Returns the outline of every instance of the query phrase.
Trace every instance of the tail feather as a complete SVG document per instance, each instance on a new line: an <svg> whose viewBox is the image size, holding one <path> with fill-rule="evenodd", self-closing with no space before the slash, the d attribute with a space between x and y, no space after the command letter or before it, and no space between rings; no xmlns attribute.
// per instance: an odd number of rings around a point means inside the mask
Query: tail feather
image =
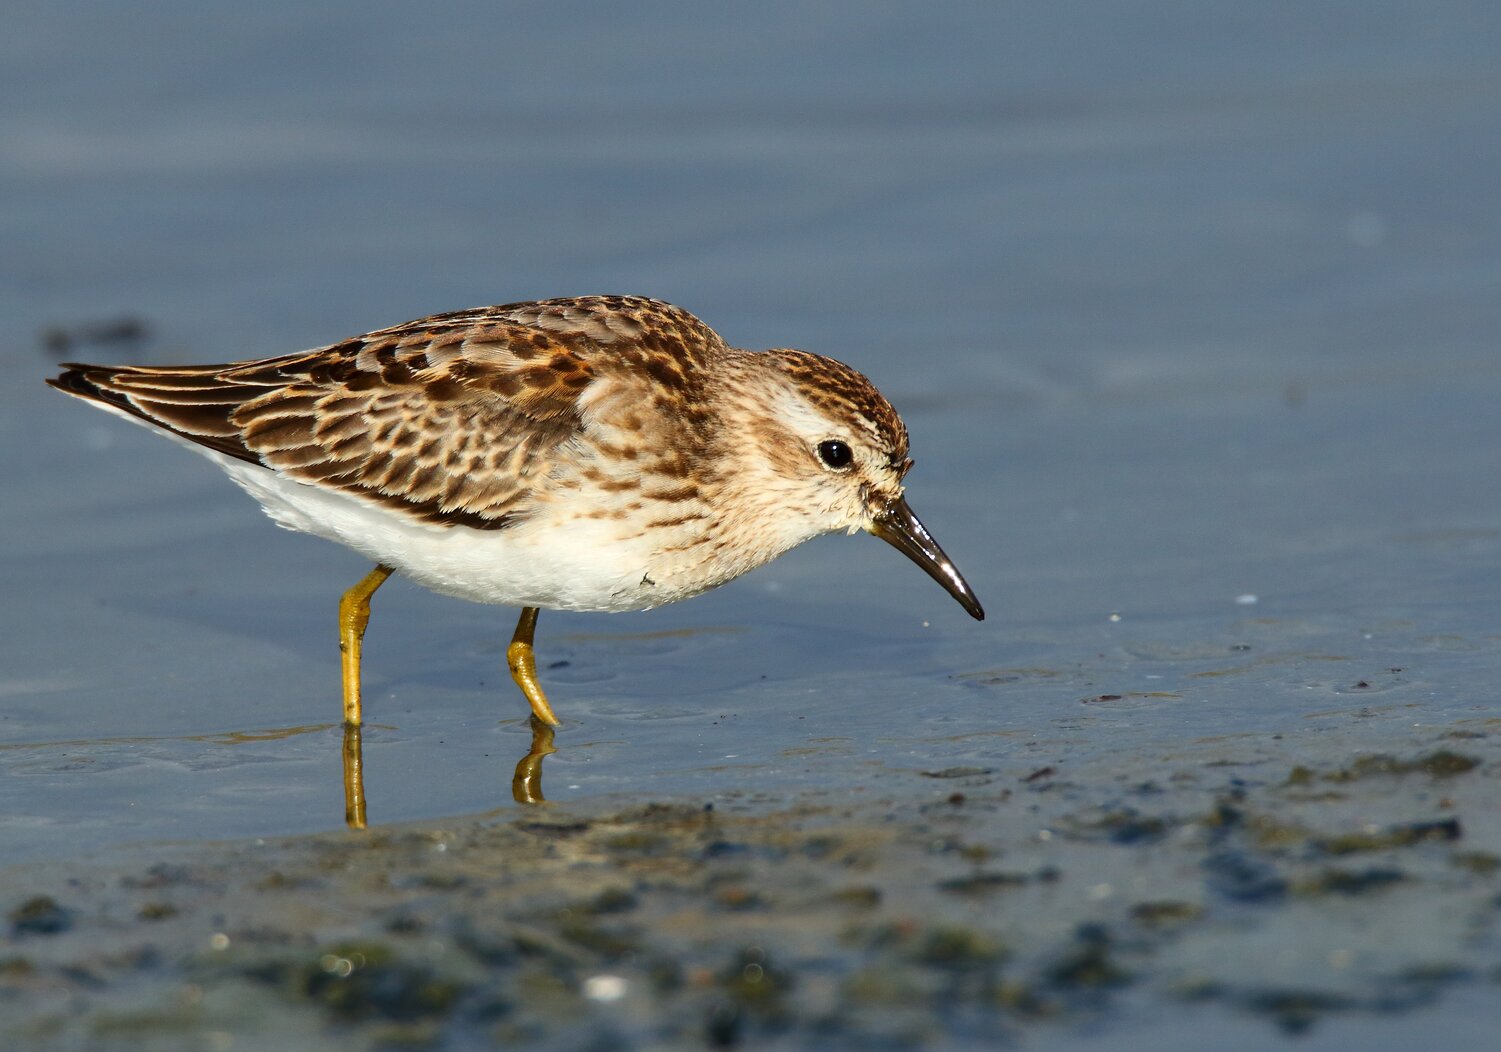
<svg viewBox="0 0 1501 1052"><path fill-rule="evenodd" d="M261 459L243 444L240 427L232 421L234 412L244 403L267 389L227 382L217 375L227 367L123 367L65 363L61 374L46 381L49 386L79 398L114 409L187 440L257 465Z"/></svg>

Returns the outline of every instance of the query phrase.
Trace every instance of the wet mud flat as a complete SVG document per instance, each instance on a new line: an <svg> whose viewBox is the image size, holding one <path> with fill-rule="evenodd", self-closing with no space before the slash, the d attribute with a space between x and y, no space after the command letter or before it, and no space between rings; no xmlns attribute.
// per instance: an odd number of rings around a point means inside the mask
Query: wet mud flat
<svg viewBox="0 0 1501 1052"><path fill-rule="evenodd" d="M0 1023L18 1048L425 1048L974 1048L1099 1039L1120 1047L1146 1021L1168 1022L1183 1037L1248 1026L1258 1039L1337 1037L1344 1026L1437 1019L1450 999L1493 995L1501 978L1501 860L1495 811L1501 742L1485 719L1417 728L1395 749L1299 763L1286 739L1203 740L1165 765L1115 763L915 769L847 793L757 792L641 803L545 804L483 816L297 838L116 851L106 860L42 863L0 870L6 929L0 952Z"/></svg>

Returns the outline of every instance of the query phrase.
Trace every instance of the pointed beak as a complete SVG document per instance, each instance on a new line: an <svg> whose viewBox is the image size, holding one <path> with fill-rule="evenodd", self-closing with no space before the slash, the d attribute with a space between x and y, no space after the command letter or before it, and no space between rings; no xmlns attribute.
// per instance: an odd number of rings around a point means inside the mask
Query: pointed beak
<svg viewBox="0 0 1501 1052"><path fill-rule="evenodd" d="M908 506L904 498L897 498L874 516L870 532L893 546L906 555L927 573L957 600L971 616L978 620L984 620L984 611L971 589L958 570Z"/></svg>

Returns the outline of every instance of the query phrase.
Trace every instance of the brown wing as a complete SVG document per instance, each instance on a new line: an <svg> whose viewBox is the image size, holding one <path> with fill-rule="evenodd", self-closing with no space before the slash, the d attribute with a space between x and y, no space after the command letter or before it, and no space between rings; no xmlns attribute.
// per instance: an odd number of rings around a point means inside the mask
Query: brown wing
<svg viewBox="0 0 1501 1052"><path fill-rule="evenodd" d="M201 445L292 477L401 507L431 522L493 529L522 519L536 480L547 473L559 446L587 429L579 398L603 369L628 368L667 358L680 379L720 340L692 315L658 301L621 297L587 297L507 305L433 316L309 352L261 361L186 367L121 367L73 365L49 384L69 393L111 405Z"/></svg>

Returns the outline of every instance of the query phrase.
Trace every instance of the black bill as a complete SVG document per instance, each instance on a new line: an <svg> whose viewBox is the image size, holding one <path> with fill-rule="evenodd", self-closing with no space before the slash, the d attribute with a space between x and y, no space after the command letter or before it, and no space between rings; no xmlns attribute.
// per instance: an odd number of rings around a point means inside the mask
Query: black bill
<svg viewBox="0 0 1501 1052"><path fill-rule="evenodd" d="M956 599L973 618L984 620L984 611L971 589L958 570L908 506L904 498L899 498L889 504L875 516L870 532L889 543L910 558Z"/></svg>

